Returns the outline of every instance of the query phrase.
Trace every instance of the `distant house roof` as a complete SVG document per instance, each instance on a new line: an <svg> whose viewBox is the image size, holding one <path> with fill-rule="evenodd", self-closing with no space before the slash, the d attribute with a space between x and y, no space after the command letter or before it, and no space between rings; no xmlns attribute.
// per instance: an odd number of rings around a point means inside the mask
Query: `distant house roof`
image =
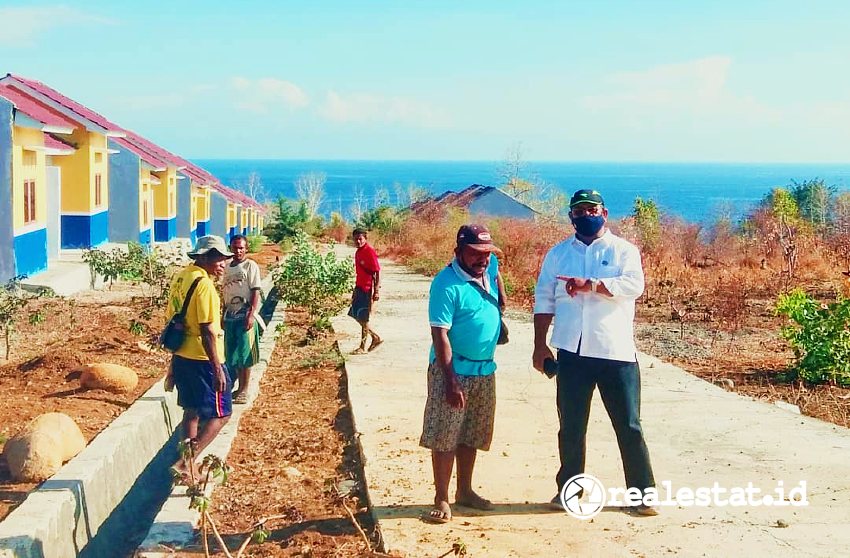
<svg viewBox="0 0 850 558"><path fill-rule="evenodd" d="M64 133L71 133L75 128L80 127L78 123L51 109L47 106L25 95L11 87L0 84L0 96L11 102L17 110L29 117L43 124L47 131L54 131Z"/></svg>
<svg viewBox="0 0 850 558"><path fill-rule="evenodd" d="M264 211L263 205L239 192L221 184L219 180L207 171L139 135L112 122L105 117L38 81L7 73L5 78L0 79L0 88L10 91L23 102L28 101L55 116L73 124L72 128L67 133L79 126L69 114L77 116L101 129L104 134L112 138L115 143L137 155L142 161L156 170L163 170L169 165L177 167L181 172L197 183L211 187L232 201ZM65 115L45 105L40 99L46 99L64 109ZM43 120L27 113L30 117L42 122ZM19 108L16 100L8 99Z"/></svg>
<svg viewBox="0 0 850 558"><path fill-rule="evenodd" d="M538 212L499 188L477 184L474 184L458 192L447 191L435 197L428 198L415 202L409 206L409 210L417 214L421 214L441 208L454 207L468 209L473 202L485 196L494 192L498 192L509 199L514 203L533 214Z"/></svg>

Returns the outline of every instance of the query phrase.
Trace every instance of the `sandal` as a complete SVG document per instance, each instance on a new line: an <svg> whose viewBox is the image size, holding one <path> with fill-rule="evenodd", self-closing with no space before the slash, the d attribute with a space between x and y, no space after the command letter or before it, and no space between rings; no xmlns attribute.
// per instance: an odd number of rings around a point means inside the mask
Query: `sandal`
<svg viewBox="0 0 850 558"><path fill-rule="evenodd" d="M490 511L494 510L494 506L492 502L474 493L462 498L458 498L456 495L455 504L457 505L469 508L485 511Z"/></svg>
<svg viewBox="0 0 850 558"><path fill-rule="evenodd" d="M243 405L248 403L248 397L246 391L241 391L233 397L232 403L234 404Z"/></svg>
<svg viewBox="0 0 850 558"><path fill-rule="evenodd" d="M452 520L451 510L447 503L443 502L444 506L435 506L426 514L422 514L422 520L428 523L437 524L445 524Z"/></svg>

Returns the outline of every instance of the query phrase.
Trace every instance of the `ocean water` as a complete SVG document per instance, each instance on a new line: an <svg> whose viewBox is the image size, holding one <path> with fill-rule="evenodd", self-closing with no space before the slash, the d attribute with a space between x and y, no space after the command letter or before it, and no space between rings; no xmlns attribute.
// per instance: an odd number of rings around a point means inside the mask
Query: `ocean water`
<svg viewBox="0 0 850 558"><path fill-rule="evenodd" d="M573 162L527 162L525 172L527 176L537 178L568 194L580 188L594 188L601 192L612 216L617 219L630 213L636 197L653 199L666 213L694 222L710 222L722 213L738 220L775 187L818 178L842 191L850 189L850 164L748 164ZM252 172L258 173L267 197L272 200L281 195L292 198L296 197L294 182L303 174L317 171L326 175L325 198L320 211L326 215L336 211L349 216L356 198L371 207L381 195L386 195L391 203L404 202L408 186L414 185L435 194L450 190L460 190L472 184L498 185L502 163L495 161L360 161L338 160L199 160L195 161L230 186L244 184Z"/></svg>

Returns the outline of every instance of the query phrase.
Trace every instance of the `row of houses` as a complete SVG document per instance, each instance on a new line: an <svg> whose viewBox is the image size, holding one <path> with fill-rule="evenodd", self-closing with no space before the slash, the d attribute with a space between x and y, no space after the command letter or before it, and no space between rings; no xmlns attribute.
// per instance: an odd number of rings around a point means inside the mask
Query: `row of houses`
<svg viewBox="0 0 850 558"><path fill-rule="evenodd" d="M262 205L237 191L227 187L206 170L124 128L40 82L9 73L0 80L0 282L20 275L32 276L48 269L52 261L62 258L63 251L91 248L110 242L138 242L144 245L182 239L194 242L199 235L215 234L228 238L236 234L256 234L264 228L265 211Z"/></svg>

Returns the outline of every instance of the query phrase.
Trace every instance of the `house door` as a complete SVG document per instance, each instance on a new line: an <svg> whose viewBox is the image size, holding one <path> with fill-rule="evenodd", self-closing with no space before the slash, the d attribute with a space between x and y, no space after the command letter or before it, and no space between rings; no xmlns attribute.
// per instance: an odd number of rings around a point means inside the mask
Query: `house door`
<svg viewBox="0 0 850 558"><path fill-rule="evenodd" d="M47 229L48 259L58 259L60 253L61 241L61 168L54 166L47 166Z"/></svg>

